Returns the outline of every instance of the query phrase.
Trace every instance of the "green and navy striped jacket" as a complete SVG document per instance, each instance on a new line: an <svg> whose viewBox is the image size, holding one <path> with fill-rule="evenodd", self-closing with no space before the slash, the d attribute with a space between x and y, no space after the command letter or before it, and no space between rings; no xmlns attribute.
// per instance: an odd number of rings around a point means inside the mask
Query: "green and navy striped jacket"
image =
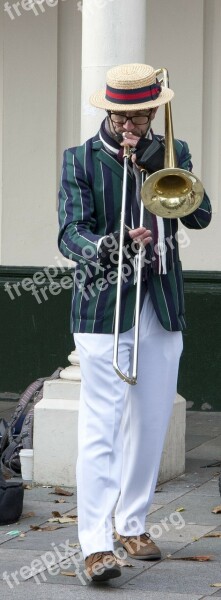
<svg viewBox="0 0 221 600"><path fill-rule="evenodd" d="M123 164L105 149L98 134L80 146L65 150L59 196L59 218L60 228L58 244L62 254L77 263L74 274L71 320L71 331L78 332L113 333L116 297L117 263L102 269L97 256L97 244L102 236L119 230L122 199ZM142 282L142 299L148 287L155 310L163 327L170 331L183 330L185 325L182 268L180 263L177 236L178 224L177 219L164 219L166 246L167 274L157 274L153 269L149 268L147 280ZM133 268L130 263L127 267L122 285L121 324L120 331L126 331L134 325L134 313L136 288ZM200 207L193 213L181 219L183 225L189 228L200 229L208 225L211 218L211 207L206 192ZM191 157L187 143L175 140L175 145L179 167L191 170ZM132 210L134 227L139 227L139 207L136 201L127 213L127 224L131 226L131 208ZM132 190L135 178L132 172L128 175L128 207L133 201ZM154 135L154 139L161 140L161 136Z"/></svg>

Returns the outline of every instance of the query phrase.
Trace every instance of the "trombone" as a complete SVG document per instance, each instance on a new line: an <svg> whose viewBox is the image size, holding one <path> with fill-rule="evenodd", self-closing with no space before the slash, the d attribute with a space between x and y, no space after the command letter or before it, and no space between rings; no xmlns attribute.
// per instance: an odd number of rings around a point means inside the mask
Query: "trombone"
<svg viewBox="0 0 221 600"><path fill-rule="evenodd" d="M131 378L129 375L122 372L118 364L119 335L120 329L121 299L122 274L123 264L123 254L124 238L125 220L127 189L128 163L131 151L129 146L124 146L124 170L122 196L121 220L120 227L119 250L118 275L117 282L116 308L115 313L114 347L113 358L113 367L120 378L127 383L133 385L137 383L138 348L139 340L140 301L141 297L142 265L142 259L143 247L140 243L138 254L137 265L137 274L135 312L135 325L133 361L132 372ZM140 228L143 224L144 205L141 201L140 212ZM142 185L144 184L146 173L144 169L142 169Z"/></svg>
<svg viewBox="0 0 221 600"><path fill-rule="evenodd" d="M142 183L141 192L140 227L143 226L144 207L152 213L163 218L172 218L183 217L195 211L201 203L204 195L204 189L202 183L193 173L183 169L177 168L176 156L174 142L173 128L171 106L170 102L165 104L165 153L164 168L148 176L143 168L141 171ZM128 163L130 156L130 146L124 146L124 168L119 247L119 256L116 302L114 339L113 366L120 379L133 386L137 383L138 350L139 338L140 304L141 297L142 265L143 247L140 243L137 262L137 281L135 309L134 340L134 346L132 370L131 376L122 372L118 363L119 338L120 328L121 300L123 256L125 220L127 191ZM169 87L169 81L168 72L166 68L161 68L156 71L156 77L162 72L163 78L161 81L165 87Z"/></svg>

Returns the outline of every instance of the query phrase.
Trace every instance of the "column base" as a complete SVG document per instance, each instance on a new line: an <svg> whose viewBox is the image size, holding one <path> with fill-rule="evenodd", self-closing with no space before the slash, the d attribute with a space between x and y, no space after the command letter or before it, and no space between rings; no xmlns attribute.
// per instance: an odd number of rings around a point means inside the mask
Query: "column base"
<svg viewBox="0 0 221 600"><path fill-rule="evenodd" d="M158 484L159 484L172 479L185 472L185 441L186 419L186 402L184 398L177 394L174 403L173 411L167 434L164 446L158 478Z"/></svg>
<svg viewBox="0 0 221 600"><path fill-rule="evenodd" d="M45 382L43 399L36 405L34 415L34 461L33 478L35 484L45 485L72 486L76 485L76 476L75 471L76 467L77 453L78 417L80 390L80 382L66 381L61 379L50 382Z"/></svg>
<svg viewBox="0 0 221 600"><path fill-rule="evenodd" d="M78 432L78 416L80 392L80 382L69 381L61 380L45 382L43 399L35 406L34 425L34 483L42 485L57 485L72 486L76 485L77 438ZM173 412L163 452L158 480L158 484L173 478L183 473L185 469L185 434L186 412L186 402L181 396L177 395L174 404Z"/></svg>

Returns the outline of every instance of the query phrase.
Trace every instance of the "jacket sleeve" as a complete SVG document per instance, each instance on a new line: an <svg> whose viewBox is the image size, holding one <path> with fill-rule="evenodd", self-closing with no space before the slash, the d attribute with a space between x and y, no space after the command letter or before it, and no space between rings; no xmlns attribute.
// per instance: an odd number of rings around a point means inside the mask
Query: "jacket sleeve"
<svg viewBox="0 0 221 600"><path fill-rule="evenodd" d="M204 190L204 195L201 203L199 207L192 213L184 217L180 218L181 222L188 228L196 229L200 229L204 228L208 226L211 220L212 214L212 210L211 206L210 201L205 191ZM191 156L188 146L186 142L178 142L178 139L175 143L182 144L182 149L178 159L178 167L187 170L192 171L192 167Z"/></svg>
<svg viewBox="0 0 221 600"><path fill-rule="evenodd" d="M58 245L60 250L63 255L71 260L78 262L90 263L92 264L97 263L97 243L101 236L94 234L96 223L94 215L94 204L92 192L87 180L85 172L75 154L74 149L64 151L64 155L59 194L59 228Z"/></svg>

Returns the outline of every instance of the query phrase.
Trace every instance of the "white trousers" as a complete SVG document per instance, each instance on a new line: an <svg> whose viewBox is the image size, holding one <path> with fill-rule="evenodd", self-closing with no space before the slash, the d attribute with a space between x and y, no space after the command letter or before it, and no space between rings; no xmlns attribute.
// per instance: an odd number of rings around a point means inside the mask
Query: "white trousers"
<svg viewBox="0 0 221 600"><path fill-rule="evenodd" d="M84 557L96 551L113 550L112 521L112 512L115 506L115 525L117 532L123 535L139 535L145 531L145 519L154 494L164 442L176 392L179 361L182 350L182 332L168 332L160 325L148 293L141 312L138 363L138 381L135 386L131 386L120 379L113 369L113 334L75 334L74 338L79 355L82 375L78 438L79 450L77 464L77 482L79 533L79 539ZM120 335L119 348L119 366L124 373L130 371L130 361L133 350L134 328Z"/></svg>

